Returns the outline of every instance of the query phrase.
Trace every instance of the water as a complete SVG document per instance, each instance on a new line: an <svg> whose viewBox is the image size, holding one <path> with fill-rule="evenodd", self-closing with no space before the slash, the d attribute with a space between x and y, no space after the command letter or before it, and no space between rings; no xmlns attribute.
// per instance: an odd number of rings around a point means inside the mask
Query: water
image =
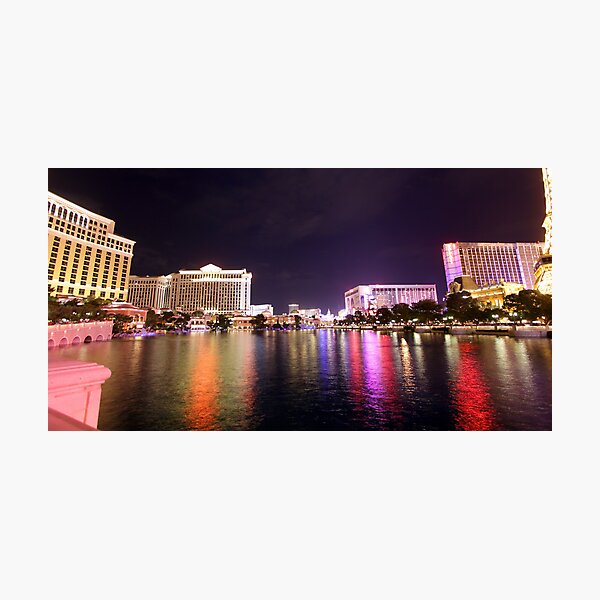
<svg viewBox="0 0 600 600"><path fill-rule="evenodd" d="M313 331L205 333L115 340L52 350L50 356L94 362L107 366L113 373L103 386L98 428L105 430L551 430L551 371L552 341L547 339L519 339L497 336L459 336L394 332L317 330Z"/></svg>

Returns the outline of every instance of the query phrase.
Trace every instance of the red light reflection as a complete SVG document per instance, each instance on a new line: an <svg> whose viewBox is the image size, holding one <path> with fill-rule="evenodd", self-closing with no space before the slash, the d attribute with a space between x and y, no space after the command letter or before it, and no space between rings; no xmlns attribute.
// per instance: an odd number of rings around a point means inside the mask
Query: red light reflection
<svg viewBox="0 0 600 600"><path fill-rule="evenodd" d="M458 414L456 418L457 427L462 430L490 430L496 428L493 408L490 401L490 395L484 380L479 361L474 345L469 342L459 342L459 360L457 368L457 378L453 385L454 399Z"/></svg>

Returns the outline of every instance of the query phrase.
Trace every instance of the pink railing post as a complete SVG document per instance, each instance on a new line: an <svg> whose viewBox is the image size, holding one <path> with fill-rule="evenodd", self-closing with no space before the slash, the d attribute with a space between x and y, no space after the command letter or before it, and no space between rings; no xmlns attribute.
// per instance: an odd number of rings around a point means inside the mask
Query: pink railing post
<svg viewBox="0 0 600 600"><path fill-rule="evenodd" d="M48 408L49 412L48 425L48 430L70 430L77 429L77 423L81 424L80 430L97 429L97 427L102 384L111 376L110 370L102 365L80 361L49 359L48 368Z"/></svg>

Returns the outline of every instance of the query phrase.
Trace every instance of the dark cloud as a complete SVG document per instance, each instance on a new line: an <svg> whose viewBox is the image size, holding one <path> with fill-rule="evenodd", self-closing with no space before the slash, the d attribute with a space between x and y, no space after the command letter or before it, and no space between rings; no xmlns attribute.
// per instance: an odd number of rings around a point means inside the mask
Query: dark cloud
<svg viewBox="0 0 600 600"><path fill-rule="evenodd" d="M343 291L359 283L381 282L400 283L437 283L440 296L445 292L441 245L447 241L534 241L543 239L542 223L544 210L543 190L540 169L49 169L49 190L116 221L116 232L136 241L132 271L138 275L167 273L184 268L196 268L211 262L226 268L247 268L253 272L253 302L272 302L281 311L291 302L335 310L343 306Z"/></svg>

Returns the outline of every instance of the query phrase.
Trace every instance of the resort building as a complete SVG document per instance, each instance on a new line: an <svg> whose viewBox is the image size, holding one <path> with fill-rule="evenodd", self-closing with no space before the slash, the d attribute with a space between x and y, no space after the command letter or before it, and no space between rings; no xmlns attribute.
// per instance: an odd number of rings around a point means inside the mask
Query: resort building
<svg viewBox="0 0 600 600"><path fill-rule="evenodd" d="M504 304L505 297L512 294L517 294L524 289L523 284L517 283L502 283L489 286L479 287L475 284L471 277L465 276L454 279L456 280L449 285L449 293L455 293L463 291L468 291L472 298L484 305L494 308L501 308Z"/></svg>
<svg viewBox="0 0 600 600"><path fill-rule="evenodd" d="M262 314L268 313L270 315L274 315L274 310L273 305L269 304L261 304L257 305L250 305L250 316L256 316Z"/></svg>
<svg viewBox="0 0 600 600"><path fill-rule="evenodd" d="M182 270L171 275L171 288L169 305L171 309L190 313L200 310L210 313L240 313L247 314L250 310L251 284L252 274L243 269L239 270L225 270L213 264L208 264L198 270Z"/></svg>
<svg viewBox="0 0 600 600"><path fill-rule="evenodd" d="M128 283L133 251L134 241L114 234L115 222L88 210L48 191L48 290L54 295L65 295L77 297L98 297L113 300L128 300Z"/></svg>
<svg viewBox="0 0 600 600"><path fill-rule="evenodd" d="M208 331L209 329L207 322L208 319L205 317L193 317L188 321L188 326L191 333L196 332L201 332Z"/></svg>
<svg viewBox="0 0 600 600"><path fill-rule="evenodd" d="M159 311L169 308L169 303L171 283L171 275L150 277L150 276L143 277L132 275L129 278L129 301L137 307Z"/></svg>
<svg viewBox="0 0 600 600"><path fill-rule="evenodd" d="M306 309L302 308L304 309L299 309L299 313L302 317L315 318L319 318L321 315L321 309L319 308L310 308Z"/></svg>
<svg viewBox="0 0 600 600"><path fill-rule="evenodd" d="M288 305L288 314L292 314L294 311L298 312L299 310L299 304L293 303Z"/></svg>
<svg viewBox="0 0 600 600"><path fill-rule="evenodd" d="M543 251L536 265L534 289L544 294L552 295L552 186L552 174L548 168L543 168L542 171L546 204L546 215L542 225L545 230L545 241Z"/></svg>
<svg viewBox="0 0 600 600"><path fill-rule="evenodd" d="M399 303L412 304L427 299L437 302L436 284L369 284L367 285L359 285L345 292L345 308L346 314L352 314L357 310L365 312L371 312L384 307L390 308Z"/></svg>
<svg viewBox="0 0 600 600"><path fill-rule="evenodd" d="M104 308L109 315L121 315L131 317L132 321L126 326L126 329L141 329L144 327L147 315L147 310L144 310L135 306L131 303L127 302L115 302Z"/></svg>
<svg viewBox="0 0 600 600"><path fill-rule="evenodd" d="M250 316L245 316L242 315L238 316L234 316L232 319L232 328L235 330L252 330L253 326L252 317Z"/></svg>
<svg viewBox="0 0 600 600"><path fill-rule="evenodd" d="M539 242L510 243L491 242L487 243L463 242L445 243L442 250L446 279L448 288L457 277L470 276L479 287L494 285L508 282L521 283L526 290L534 288L536 265L542 253L543 243Z"/></svg>

